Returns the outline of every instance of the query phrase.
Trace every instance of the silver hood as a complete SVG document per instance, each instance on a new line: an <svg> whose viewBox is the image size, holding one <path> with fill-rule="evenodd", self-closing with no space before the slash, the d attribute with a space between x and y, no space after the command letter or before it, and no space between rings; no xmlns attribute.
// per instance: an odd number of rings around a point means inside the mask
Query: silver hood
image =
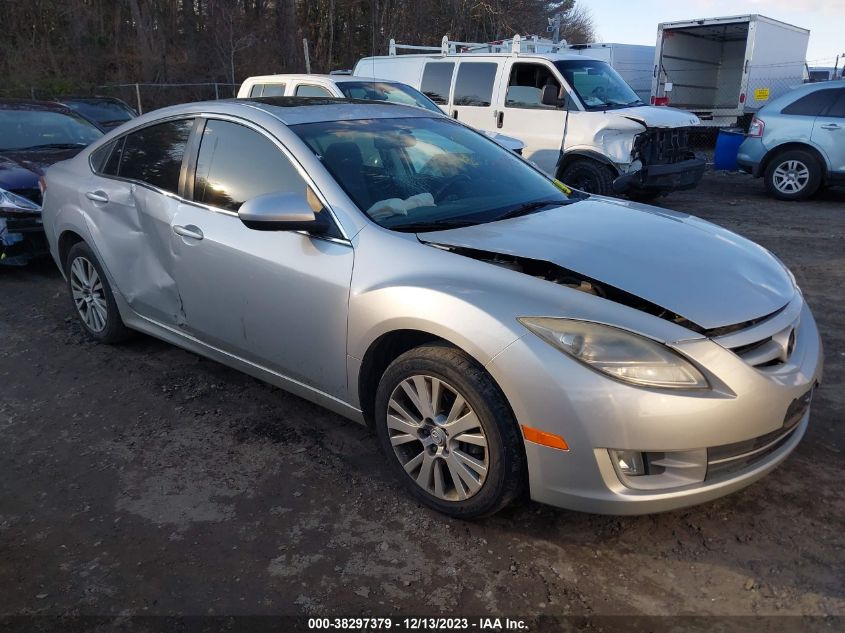
<svg viewBox="0 0 845 633"><path fill-rule="evenodd" d="M518 218L474 226L420 234L419 238L424 242L546 261L625 291L675 313L707 329L742 323L773 313L787 304L796 292L788 271L766 249L722 228L691 216L639 204L594 197L583 201Z"/></svg>

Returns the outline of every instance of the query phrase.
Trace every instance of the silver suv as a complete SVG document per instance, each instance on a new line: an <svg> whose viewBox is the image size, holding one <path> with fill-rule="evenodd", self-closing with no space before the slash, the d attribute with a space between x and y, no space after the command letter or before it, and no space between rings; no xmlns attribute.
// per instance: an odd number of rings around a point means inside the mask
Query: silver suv
<svg viewBox="0 0 845 633"><path fill-rule="evenodd" d="M742 168L757 177L762 176L771 195L783 200L802 200L812 196L821 186L845 184L845 81L839 80L805 85L774 100L759 111L752 121L746 140L740 146L737 159Z"/></svg>

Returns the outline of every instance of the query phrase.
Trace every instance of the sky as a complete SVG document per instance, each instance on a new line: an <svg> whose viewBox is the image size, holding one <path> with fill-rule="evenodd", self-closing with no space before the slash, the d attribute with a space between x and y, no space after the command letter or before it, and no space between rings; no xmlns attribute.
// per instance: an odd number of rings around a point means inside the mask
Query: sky
<svg viewBox="0 0 845 633"><path fill-rule="evenodd" d="M597 41L604 42L655 45L658 22L750 14L759 14L811 30L807 58L810 66L833 66L836 55L845 53L845 0L579 0L579 4L589 9L595 23ZM844 60L840 58L839 67L843 65Z"/></svg>

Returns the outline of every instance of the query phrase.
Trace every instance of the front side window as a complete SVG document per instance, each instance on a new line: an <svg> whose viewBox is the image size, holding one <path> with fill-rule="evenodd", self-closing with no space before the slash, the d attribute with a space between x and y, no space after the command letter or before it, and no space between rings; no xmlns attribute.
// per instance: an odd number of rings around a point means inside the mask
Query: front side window
<svg viewBox="0 0 845 633"><path fill-rule="evenodd" d="M295 96L301 97L329 97L333 96L330 91L320 86L304 84L302 84L296 87Z"/></svg>
<svg viewBox="0 0 845 633"><path fill-rule="evenodd" d="M410 86L400 83L373 81L345 81L338 82L337 86L346 98L353 99L359 99L390 102L420 107L441 114L442 110L430 99Z"/></svg>
<svg viewBox="0 0 845 633"><path fill-rule="evenodd" d="M454 91L453 104L459 106L473 106L486 107L490 106L495 78L499 66L495 63L473 62L464 62L459 65Z"/></svg>
<svg viewBox="0 0 845 633"><path fill-rule="evenodd" d="M290 128L312 149L330 173L362 211L381 226L400 231L422 231L487 222L516 214L529 213L551 205L560 205L575 199L525 162L486 137L445 117L430 118L397 118L323 122L295 125ZM377 151L378 161L366 158Z"/></svg>
<svg viewBox="0 0 845 633"><path fill-rule="evenodd" d="M782 114L801 116L819 116L831 106L838 95L837 89L825 89L815 91L800 98L782 109Z"/></svg>
<svg viewBox="0 0 845 633"><path fill-rule="evenodd" d="M441 105L448 103L452 76L454 68L454 63L448 62L428 62L425 67L422 78L421 87L423 94L429 98L435 103Z"/></svg>
<svg viewBox="0 0 845 633"><path fill-rule="evenodd" d="M292 164L272 142L261 134L247 127L226 121L209 119L206 124L201 141L197 163L194 187L194 200L221 209L236 212L245 201L264 194L278 192L300 192L306 197L316 213L322 208L305 182Z"/></svg>
<svg viewBox="0 0 845 633"><path fill-rule="evenodd" d="M120 164L116 175L122 178L140 181L170 192L177 193L181 168L186 146L193 123L193 119L184 119L148 126L127 135L123 148Z"/></svg>
<svg viewBox="0 0 845 633"><path fill-rule="evenodd" d="M542 95L545 85L554 85L559 95L561 86L551 69L543 64L531 63L515 63L511 68L506 96L506 107L532 109L538 108L543 109L554 109L554 106L547 106L542 103Z"/></svg>
<svg viewBox="0 0 845 633"><path fill-rule="evenodd" d="M575 92L584 106L588 110L604 110L642 105L642 102L633 90L611 66L605 62L594 60L574 61L554 61L555 66L562 75L564 79Z"/></svg>
<svg viewBox="0 0 845 633"><path fill-rule="evenodd" d="M0 151L19 150L60 149L83 148L104 135L93 123L69 111L31 110L30 109L0 109Z"/></svg>

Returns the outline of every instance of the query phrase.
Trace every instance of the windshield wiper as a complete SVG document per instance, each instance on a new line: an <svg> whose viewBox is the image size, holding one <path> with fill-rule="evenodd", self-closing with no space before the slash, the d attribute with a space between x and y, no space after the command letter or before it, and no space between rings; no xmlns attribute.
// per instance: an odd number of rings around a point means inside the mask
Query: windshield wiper
<svg viewBox="0 0 845 633"><path fill-rule="evenodd" d="M443 219L439 220L435 220L405 224L394 226L390 226L384 227L401 232L420 232L440 230L470 226L477 223L472 221L455 219Z"/></svg>
<svg viewBox="0 0 845 633"><path fill-rule="evenodd" d="M490 221L496 221L510 219L530 214L551 206L561 206L576 201L574 200L542 200L525 203L495 218Z"/></svg>
<svg viewBox="0 0 845 633"><path fill-rule="evenodd" d="M49 144L44 144L29 146L30 147L15 148L11 150L5 150L8 151L29 151L43 149L73 149L79 147L85 147L88 145L84 143L51 143Z"/></svg>

